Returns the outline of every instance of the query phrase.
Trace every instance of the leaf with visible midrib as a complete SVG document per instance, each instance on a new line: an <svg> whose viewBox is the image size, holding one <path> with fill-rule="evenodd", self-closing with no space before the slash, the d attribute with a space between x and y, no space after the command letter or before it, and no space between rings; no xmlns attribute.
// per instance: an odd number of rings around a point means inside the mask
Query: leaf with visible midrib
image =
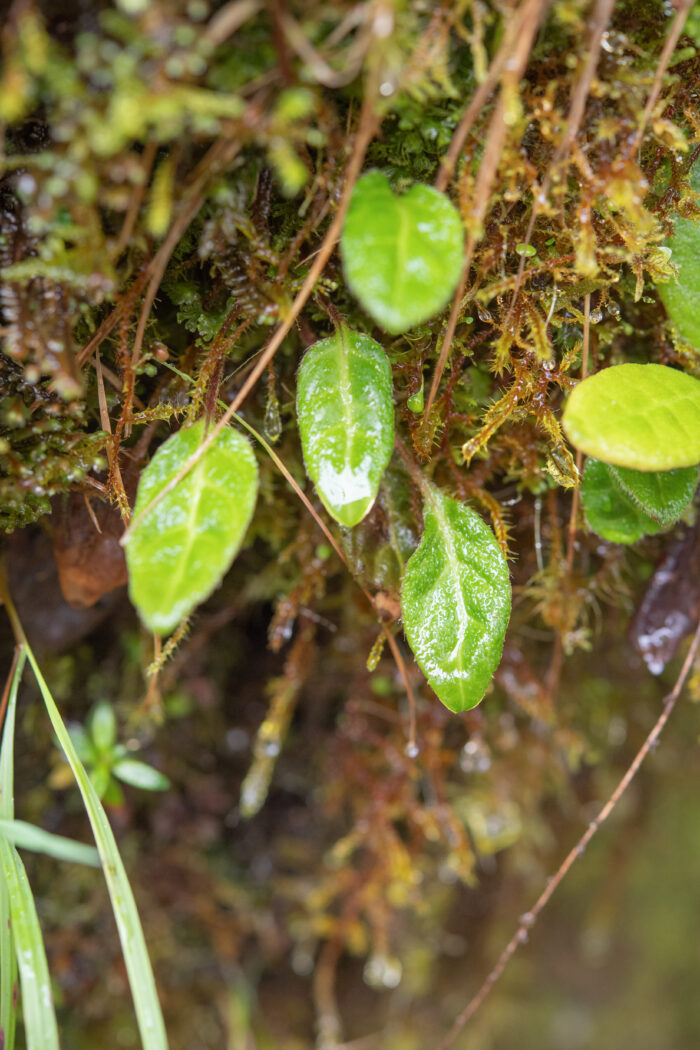
<svg viewBox="0 0 700 1050"><path fill-rule="evenodd" d="M304 356L299 372L297 390L297 413L305 466L327 511L343 526L352 527L364 517L374 503L383 473L392 453L394 440L394 421L391 368L382 347L369 337L340 326L335 335L313 345Z"/></svg>
<svg viewBox="0 0 700 1050"><path fill-rule="evenodd" d="M649 516L633 497L616 482L612 467L591 457L586 464L581 485L581 498L586 519L589 526L595 533L610 542L628 544L635 543L644 536L659 532L662 525Z"/></svg>
<svg viewBox="0 0 700 1050"><path fill-rule="evenodd" d="M591 529L607 541L619 543L633 543L647 535L652 535L676 522L692 498L698 481L698 467L693 467L664 472L641 472L613 466L591 458L587 462L582 481L581 496L586 519Z"/></svg>
<svg viewBox="0 0 700 1050"><path fill-rule="evenodd" d="M460 712L474 707L481 701L499 663L510 612L511 590L507 563L491 530L473 510L431 487L426 493L424 533L420 544L409 560L403 582L401 596L405 634L417 661L440 700L453 711Z"/></svg>
<svg viewBox="0 0 700 1050"><path fill-rule="evenodd" d="M605 369L581 381L569 397L563 416L563 428L573 444L583 452L607 463L640 471L666 471L681 467L688 467L700 462L700 379L660 364L623 364Z"/></svg>
<svg viewBox="0 0 700 1050"><path fill-rule="evenodd" d="M463 265L464 231L459 213L445 195L431 187L418 184L399 197L394 194L386 177L379 172L370 172L358 180L353 192L341 239L341 253L348 284L368 313L388 332L396 335L431 317L445 306L457 285Z"/></svg>
<svg viewBox="0 0 700 1050"><path fill-rule="evenodd" d="M186 476L145 515L139 517L200 446L205 437L204 422L200 421L190 428L180 430L161 446L141 476L134 511L135 528L127 534L126 550L130 596L145 624L160 635L170 632L210 594L220 581L241 545L255 506L258 484L257 464L249 443L239 432L225 428Z"/></svg>
<svg viewBox="0 0 700 1050"><path fill-rule="evenodd" d="M633 498L646 513L663 526L669 526L678 520L692 499L698 483L698 466L692 466L668 471L641 472L621 467L610 467L611 473L620 487Z"/></svg>

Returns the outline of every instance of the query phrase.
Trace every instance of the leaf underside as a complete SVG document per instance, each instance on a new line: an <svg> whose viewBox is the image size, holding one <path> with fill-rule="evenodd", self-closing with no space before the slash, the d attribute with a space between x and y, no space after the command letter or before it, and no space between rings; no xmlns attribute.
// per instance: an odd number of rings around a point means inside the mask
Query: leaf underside
<svg viewBox="0 0 700 1050"><path fill-rule="evenodd" d="M646 535L653 535L678 520L692 498L698 482L698 467L682 468L666 472L642 472L611 466L595 459L589 459L583 474L581 496L586 519L591 529L607 541L619 543L634 543Z"/></svg>
<svg viewBox="0 0 700 1050"><path fill-rule="evenodd" d="M401 593L405 634L417 661L440 700L453 711L460 712L474 707L481 701L499 663L510 612L511 590L507 563L493 534L477 512L432 488L425 502L425 530L420 544L408 562Z"/></svg>
<svg viewBox="0 0 700 1050"><path fill-rule="evenodd" d="M342 526L353 527L364 517L374 503L382 476L391 456L394 442L394 419L391 368L382 347L368 336L340 327L334 336L314 344L307 352L299 370L297 393L297 413L305 466L326 509Z"/></svg>
<svg viewBox="0 0 700 1050"><path fill-rule="evenodd" d="M241 545L255 506L258 484L258 472L255 458L247 439L233 429L224 429L188 474L140 520L129 535L126 546L130 595L145 624L160 635L170 632L206 598L219 583ZM199 447L205 436L203 420L191 427L181 430L162 445L141 476L134 512L135 521Z"/></svg>

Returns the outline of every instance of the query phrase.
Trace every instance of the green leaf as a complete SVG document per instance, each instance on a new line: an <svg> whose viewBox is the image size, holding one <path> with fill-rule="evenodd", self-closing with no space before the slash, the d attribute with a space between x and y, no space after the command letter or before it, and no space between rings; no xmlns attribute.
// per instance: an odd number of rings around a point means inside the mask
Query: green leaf
<svg viewBox="0 0 700 1050"><path fill-rule="evenodd" d="M91 711L88 722L89 734L98 752L110 753L115 743L117 730L116 720L112 706L108 701L99 701Z"/></svg>
<svg viewBox="0 0 700 1050"><path fill-rule="evenodd" d="M698 467L694 466L667 471L641 472L622 467L609 467L620 488L630 495L649 516L664 526L669 526L677 521L692 499L698 484Z"/></svg>
<svg viewBox="0 0 700 1050"><path fill-rule="evenodd" d="M167 790L170 786L169 778L153 767L141 761L133 759L124 759L116 764L112 770L113 775L129 785L148 791L160 791Z"/></svg>
<svg viewBox="0 0 700 1050"><path fill-rule="evenodd" d="M25 641L27 656L33 670L54 731L74 775L89 818L97 846L115 917L136 1012L143 1050L168 1050L168 1042L144 936L134 898L112 829L105 812L73 745L69 734L33 653ZM25 638L14 608L8 605L8 610L18 634Z"/></svg>
<svg viewBox="0 0 700 1050"><path fill-rule="evenodd" d="M440 700L453 711L460 712L474 707L480 702L499 663L510 612L511 591L507 563L491 530L473 510L431 487L426 489L425 528L421 543L409 560L403 582L401 596L405 633L417 661Z"/></svg>
<svg viewBox="0 0 700 1050"><path fill-rule="evenodd" d="M95 848L59 835L51 833L24 821L0 819L0 835L15 846L44 854L58 859L95 867L100 867L99 854Z"/></svg>
<svg viewBox="0 0 700 1050"><path fill-rule="evenodd" d="M4 1038L4 1050L13 1050L15 1041L16 1011L14 992L17 980L17 961L10 912L10 899L6 881L0 877L0 1030ZM0 750L0 818L11 820L14 815L13 784L14 776L14 738L18 689L26 661L26 650L21 646L10 686Z"/></svg>
<svg viewBox="0 0 700 1050"><path fill-rule="evenodd" d="M402 332L428 319L443 308L456 288L463 267L464 233L460 215L447 197L431 187L417 184L401 196L394 195L386 177L378 172L370 172L358 180L353 192L341 239L341 251L348 284L364 308L384 329L393 334Z"/></svg>
<svg viewBox="0 0 700 1050"><path fill-rule="evenodd" d="M700 463L700 380L669 367L653 364L623 364L607 368L580 382L570 396L564 411L563 426L570 441L586 454L608 463L641 471L665 471Z"/></svg>
<svg viewBox="0 0 700 1050"><path fill-rule="evenodd" d="M21 987L23 1015L26 1036L27 1050L60 1050L49 972L34 900L22 861L17 851L0 835L0 873L6 884Z"/></svg>
<svg viewBox="0 0 700 1050"><path fill-rule="evenodd" d="M257 464L248 440L235 430L225 428L187 475L146 514L139 517L179 471L205 438L204 422L200 421L190 428L180 430L162 445L141 476L134 511L135 527L127 533L126 548L131 598L146 625L158 634L168 634L205 599L219 583L241 545L255 506L258 486Z"/></svg>
<svg viewBox="0 0 700 1050"><path fill-rule="evenodd" d="M597 534L610 542L630 544L636 542L644 536L653 534L661 530L662 525L647 514L631 494L617 482L613 467L590 457L586 464L581 485L581 498L588 526Z"/></svg>
<svg viewBox="0 0 700 1050"><path fill-rule="evenodd" d="M678 279L657 285L659 295L678 334L696 349L700 351L700 221L697 217L687 218L679 217L674 222L673 233L665 243L671 250L671 261L678 269ZM696 162L691 172L691 186L696 192L700 192L700 164Z"/></svg>
<svg viewBox="0 0 700 1050"><path fill-rule="evenodd" d="M382 347L369 337L341 326L334 335L313 345L304 356L299 372L297 390L297 414L305 465L327 510L340 524L349 527L356 525L368 512L375 500L383 472L391 456L394 440L394 422L391 368Z"/></svg>

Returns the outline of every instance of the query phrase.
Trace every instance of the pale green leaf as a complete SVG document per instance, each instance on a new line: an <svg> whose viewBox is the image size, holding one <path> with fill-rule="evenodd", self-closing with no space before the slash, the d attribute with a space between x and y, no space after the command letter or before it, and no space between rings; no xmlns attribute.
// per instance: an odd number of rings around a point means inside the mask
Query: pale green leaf
<svg viewBox="0 0 700 1050"><path fill-rule="evenodd" d="M6 885L22 995L22 1008L26 1038L27 1050L59 1050L58 1033L47 961L33 896L22 861L14 847L0 834L0 874Z"/></svg>
<svg viewBox="0 0 700 1050"><path fill-rule="evenodd" d="M405 634L417 661L440 700L451 710L458 712L472 708L480 702L499 663L510 612L511 591L507 563L491 530L473 510L431 487L426 491L424 535L417 549L409 560L403 582L401 596Z"/></svg>
<svg viewBox="0 0 700 1050"><path fill-rule="evenodd" d="M609 467L619 486L634 499L649 516L664 526L669 526L677 521L692 499L698 484L698 466L694 466L665 471L642 472L622 467Z"/></svg>
<svg viewBox="0 0 700 1050"><path fill-rule="evenodd" d="M24 821L0 819L0 835L17 847L44 854L60 860L96 867L100 865L98 851L93 847L56 834L51 833Z"/></svg>
<svg viewBox="0 0 700 1050"><path fill-rule="evenodd" d="M580 382L570 396L564 411L563 426L570 441L583 452L607 463L643 471L665 471L700 463L700 380L678 370L655 364L640 365L631 363L607 368Z"/></svg>
<svg viewBox="0 0 700 1050"><path fill-rule="evenodd" d="M393 193L386 177L378 172L370 172L358 180L353 192L341 239L341 251L348 284L366 311L387 331L394 334L402 332L428 319L444 307L457 286L463 265L464 230L459 214L448 198L433 188L418 184L399 197Z"/></svg>
<svg viewBox="0 0 700 1050"><path fill-rule="evenodd" d="M586 519L590 528L598 535L611 542L628 544L636 542L644 536L659 532L662 525L649 516L635 499L617 483L611 466L590 457L586 464L581 485L581 498Z"/></svg>
<svg viewBox="0 0 700 1050"><path fill-rule="evenodd" d="M105 700L96 704L90 714L88 722L89 733L92 741L99 752L110 752L115 743L117 729L115 715L111 704Z"/></svg>
<svg viewBox="0 0 700 1050"><path fill-rule="evenodd" d="M679 216L674 223L672 236L665 243L671 250L671 261L678 269L678 278L665 283L659 283L657 287L674 327L681 338L691 344L695 349L700 350L700 219L696 217L684 218ZM692 170L690 182L693 189L700 194L700 163L696 162Z"/></svg>
<svg viewBox="0 0 700 1050"><path fill-rule="evenodd" d="M168 777L150 765L136 759L124 759L116 764L112 769L113 775L129 785L148 791L161 791L166 790L171 786Z"/></svg>
<svg viewBox="0 0 700 1050"><path fill-rule="evenodd" d="M394 420L391 369L382 347L367 336L341 326L334 335L313 345L304 356L299 372L297 390L297 415L306 469L329 513L341 524L348 527L355 525L364 517L374 503L383 472L391 456L394 440Z"/></svg>
<svg viewBox="0 0 700 1050"><path fill-rule="evenodd" d="M225 429L181 481L146 513L142 514L202 443L205 436L204 422L200 421L189 428L180 430L162 445L141 476L134 513L135 526L127 533L126 550L131 598L146 625L161 635L175 629L217 586L240 548L255 506L258 484L257 464L248 440L234 429Z"/></svg>

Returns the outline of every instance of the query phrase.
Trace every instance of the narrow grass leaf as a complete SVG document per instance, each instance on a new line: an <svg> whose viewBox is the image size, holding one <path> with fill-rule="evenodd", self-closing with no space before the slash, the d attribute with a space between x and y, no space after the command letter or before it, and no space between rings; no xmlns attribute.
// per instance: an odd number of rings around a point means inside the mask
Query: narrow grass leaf
<svg viewBox="0 0 700 1050"><path fill-rule="evenodd" d="M23 864L15 848L0 835L0 870L6 884L21 986L23 1015L26 1037L27 1050L59 1050L58 1030L53 1003L50 979L44 946L33 897Z"/></svg>
<svg viewBox="0 0 700 1050"><path fill-rule="evenodd" d="M133 894L108 818L86 771L80 760L64 723L31 649L27 645L27 655L41 692L52 726L74 775L83 799L94 834L111 900L135 1007L143 1050L167 1050L168 1042L149 957ZM14 610L8 609L18 632L22 630Z"/></svg>
<svg viewBox="0 0 700 1050"><path fill-rule="evenodd" d="M44 854L53 858L94 867L100 867L99 852L93 847L56 834L51 833L24 821L0 819L0 835L17 847Z"/></svg>
<svg viewBox="0 0 700 1050"><path fill-rule="evenodd" d="M3 1050L13 1050L15 1041L17 964L10 910L8 887L4 879L0 879L0 1034L4 1041L0 1041ZM12 820L14 814L13 793L14 737L18 688L26 661L26 651L20 646L16 656L10 686L0 753L0 817Z"/></svg>

